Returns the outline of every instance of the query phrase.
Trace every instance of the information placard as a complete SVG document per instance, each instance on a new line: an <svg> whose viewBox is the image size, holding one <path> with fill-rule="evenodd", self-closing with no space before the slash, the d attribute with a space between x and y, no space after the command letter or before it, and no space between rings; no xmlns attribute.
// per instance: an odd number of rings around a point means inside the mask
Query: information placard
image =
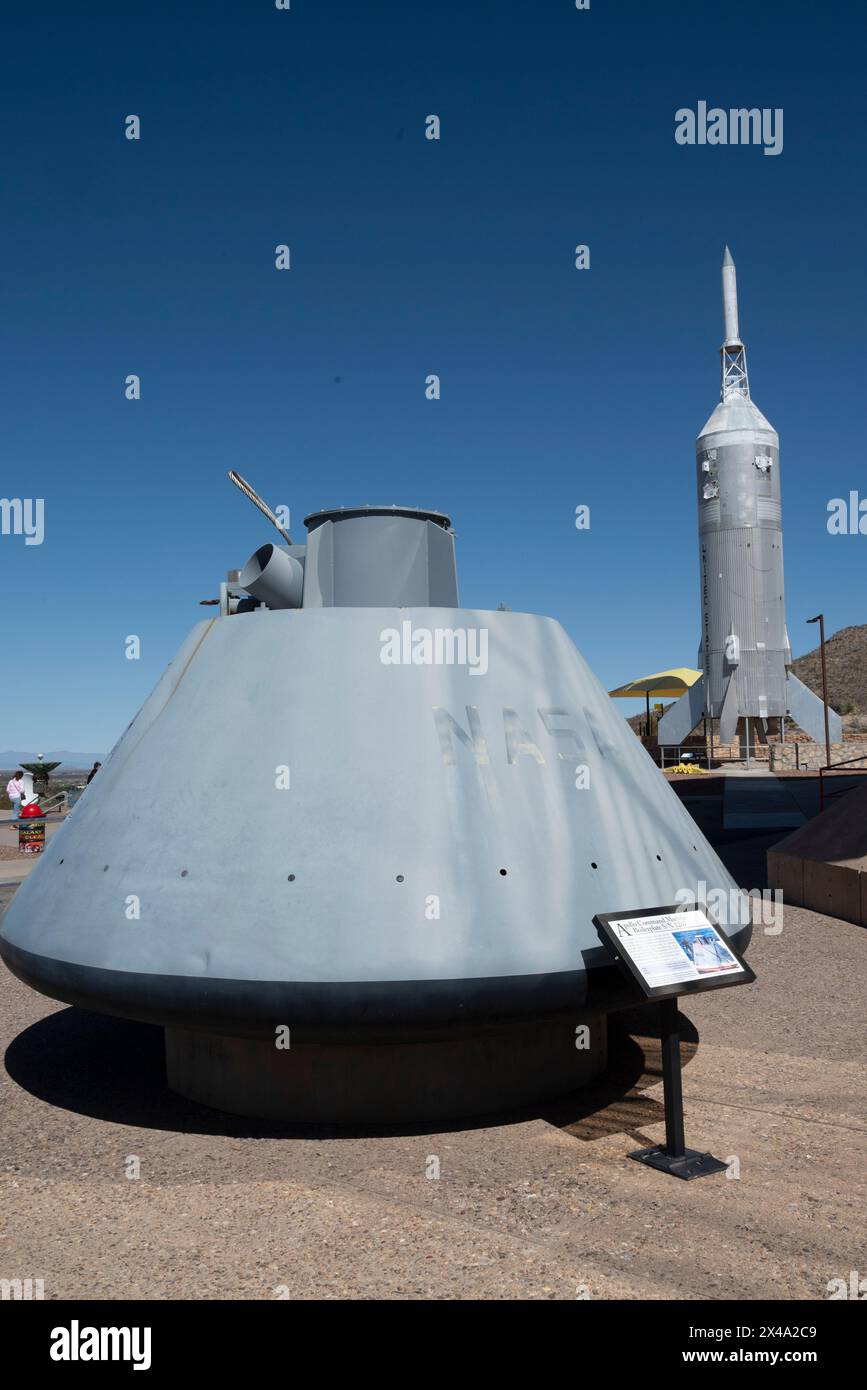
<svg viewBox="0 0 867 1390"><path fill-rule="evenodd" d="M30 818L17 821L19 837L18 849L19 853L32 855L42 853L45 847L46 829L46 821L41 818Z"/></svg>
<svg viewBox="0 0 867 1390"><path fill-rule="evenodd" d="M637 982L648 999L658 999L753 981L756 977L703 905L638 909L615 913L598 914L593 920L620 963Z"/></svg>

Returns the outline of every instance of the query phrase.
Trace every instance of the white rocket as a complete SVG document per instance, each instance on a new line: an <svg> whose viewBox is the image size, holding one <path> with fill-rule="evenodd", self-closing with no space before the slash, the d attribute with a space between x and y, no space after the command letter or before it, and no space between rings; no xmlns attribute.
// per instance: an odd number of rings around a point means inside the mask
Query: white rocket
<svg viewBox="0 0 867 1390"><path fill-rule="evenodd" d="M735 266L727 246L721 267L725 336L721 349L721 399L699 435L696 446L702 626L698 662L704 676L674 704L658 724L658 741L664 745L680 744L704 717L719 719L719 741L729 743L740 728L749 743L749 720L757 739L764 743L770 722L788 714L816 742L824 741L824 707L822 701L790 672L791 654L785 619L779 455L778 435L750 398L745 349L740 337ZM840 716L829 710L831 741L842 739Z"/></svg>

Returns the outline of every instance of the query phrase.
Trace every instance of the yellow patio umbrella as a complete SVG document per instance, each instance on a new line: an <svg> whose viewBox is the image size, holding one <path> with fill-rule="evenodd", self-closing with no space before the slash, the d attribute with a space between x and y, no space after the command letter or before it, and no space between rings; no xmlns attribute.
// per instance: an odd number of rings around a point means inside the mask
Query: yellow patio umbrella
<svg viewBox="0 0 867 1390"><path fill-rule="evenodd" d="M646 701L647 732L650 733L650 694L663 698L678 698L702 677L701 671L683 667L671 669L636 679L608 692L611 698L636 698L644 694Z"/></svg>

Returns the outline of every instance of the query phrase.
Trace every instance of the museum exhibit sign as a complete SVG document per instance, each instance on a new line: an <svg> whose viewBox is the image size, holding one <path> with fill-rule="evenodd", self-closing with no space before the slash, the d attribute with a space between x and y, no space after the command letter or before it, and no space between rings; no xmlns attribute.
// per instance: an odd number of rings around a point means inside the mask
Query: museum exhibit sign
<svg viewBox="0 0 867 1390"><path fill-rule="evenodd" d="M598 914L592 920L618 966L636 985L636 997L659 1002L666 1138L664 1144L633 1152L632 1158L686 1180L726 1170L727 1164L708 1153L686 1148L684 1134L678 999L682 996L755 981L755 976L704 904L695 903Z"/></svg>

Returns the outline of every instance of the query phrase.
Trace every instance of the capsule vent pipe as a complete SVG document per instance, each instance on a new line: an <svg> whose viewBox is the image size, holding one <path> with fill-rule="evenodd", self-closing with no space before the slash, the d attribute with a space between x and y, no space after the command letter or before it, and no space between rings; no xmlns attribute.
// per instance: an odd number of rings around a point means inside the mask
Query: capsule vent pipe
<svg viewBox="0 0 867 1390"><path fill-rule="evenodd" d="M258 600L273 609L285 609L300 608L302 604L304 570L299 560L272 544L268 543L259 548L250 558L242 570L239 581L240 586Z"/></svg>

